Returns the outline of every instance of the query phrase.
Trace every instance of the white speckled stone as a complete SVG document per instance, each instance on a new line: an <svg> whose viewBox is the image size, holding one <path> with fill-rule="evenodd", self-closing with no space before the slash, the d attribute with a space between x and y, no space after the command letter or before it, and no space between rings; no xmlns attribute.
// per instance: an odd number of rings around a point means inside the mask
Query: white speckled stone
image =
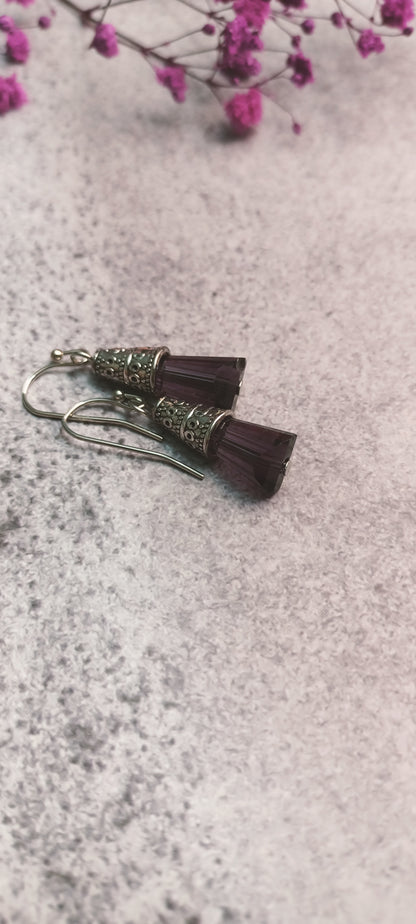
<svg viewBox="0 0 416 924"><path fill-rule="evenodd" d="M295 139L278 112L270 107L261 130L243 143L225 140L216 104L201 91L177 108L142 63L126 53L109 62L82 51L90 38L60 9L51 35L32 34L37 49L24 70L32 104L1 121L2 473L1 746L0 922L10 924L414 924L416 900L416 724L415 519L416 81L414 40L391 43L385 56L364 62L323 27L317 83L293 98L306 129ZM279 495L263 504L238 494L210 470L201 484L169 468L73 442L60 434L59 424L29 417L19 405L23 377L46 361L52 348L168 343L173 352L228 352L249 358L239 416L299 433L291 469ZM91 376L50 375L36 393L59 408L99 390Z"/></svg>

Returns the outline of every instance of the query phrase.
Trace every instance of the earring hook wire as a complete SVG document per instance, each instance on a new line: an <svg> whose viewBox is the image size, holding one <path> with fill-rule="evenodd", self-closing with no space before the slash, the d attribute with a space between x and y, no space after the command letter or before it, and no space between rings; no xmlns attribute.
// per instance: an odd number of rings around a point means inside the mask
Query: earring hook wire
<svg viewBox="0 0 416 924"><path fill-rule="evenodd" d="M38 417L62 421L65 413L51 410L47 411L36 407L29 401L28 394L31 385L47 372L57 369L74 369L88 364L92 357L85 350L73 350L69 351L53 350L52 355L52 361L42 367L25 380L22 390L22 397L24 408L34 415ZM120 426L142 435L147 436L159 442L163 441L163 437L152 431L128 421L115 417L111 418L95 417L82 415L77 418L72 416L73 421L91 424ZM138 396L132 409L139 413L146 413L145 407ZM65 356L70 356L70 361L62 361ZM108 400L108 405L113 405L117 402ZM99 403L99 399L92 399L94 404Z"/></svg>
<svg viewBox="0 0 416 924"><path fill-rule="evenodd" d="M24 408L34 416L55 420L62 420L63 413L52 410L47 411L36 407L29 401L28 394L31 387L39 378L48 372L57 369L75 369L89 364L92 359L91 355L85 350L74 350L66 351L54 350L52 353L52 361L48 363L26 378L22 388L22 400ZM69 356L71 360L62 362L62 360L65 356Z"/></svg>
<svg viewBox="0 0 416 924"><path fill-rule="evenodd" d="M147 416L148 412L145 404L139 396L125 395L122 391L118 391L113 398L94 397L77 403L64 413L53 410L44 410L33 405L28 396L31 386L45 374L56 369L75 369L89 364L93 358L86 350L54 350L51 354L52 360L27 377L22 387L22 402L26 410L37 417L61 421L63 429L74 438L83 441L125 450L138 454L142 457L166 463L200 480L204 478L203 473L167 454L128 445L119 442L81 434L73 429L69 422L120 427L161 442L163 437L130 421L117 417L98 417L79 414L82 409L95 406L106 407L121 406Z"/></svg>
<svg viewBox="0 0 416 924"><path fill-rule="evenodd" d="M145 458L166 463L200 480L204 479L204 474L199 471L167 454L130 445L111 440L104 439L100 437L87 436L76 431L70 426L70 421L89 423L98 422L105 426L120 425L127 429L161 440L163 438L132 423L115 418L96 418L84 417L78 413L81 409L96 406L113 406L116 399L100 398L91 398L77 403L62 415L61 421L63 429L74 438L87 442L135 453Z"/></svg>

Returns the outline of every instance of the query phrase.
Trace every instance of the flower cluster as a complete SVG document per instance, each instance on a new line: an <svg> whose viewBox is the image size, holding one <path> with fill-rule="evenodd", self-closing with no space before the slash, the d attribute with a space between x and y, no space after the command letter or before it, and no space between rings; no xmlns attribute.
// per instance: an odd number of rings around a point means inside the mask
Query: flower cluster
<svg viewBox="0 0 416 924"><path fill-rule="evenodd" d="M120 46L140 54L151 68L158 83L169 91L175 102L184 103L190 81L202 83L220 103L233 129L240 134L247 133L261 121L265 99L279 105L279 81L286 80L299 90L314 82L313 55L304 46L325 19L336 32L345 36L362 59L385 51L385 38L412 34L410 24L414 15L413 0L376 0L376 10L370 17L358 7L361 0L330 0L335 6L325 15L315 15L309 4L314 0L204 0L179 0L200 24L166 41L149 45L121 31L111 21L113 8L136 0L97 0L97 5L87 8L79 6L79 0L58 0L78 16L82 25L92 28L93 34L89 47L107 60L119 54ZM23 65L29 56L30 46L26 32L9 15L0 15L0 38L3 33L5 59L12 64ZM26 94L14 75L0 77L0 115L20 107L26 100ZM43 13L34 24L44 30L51 26L51 17ZM0 0L22 8L30 7L36 0ZM299 122L292 116L292 128L297 135L302 130ZM184 45L191 37L199 37L193 50Z"/></svg>
<svg viewBox="0 0 416 924"><path fill-rule="evenodd" d="M185 73L183 67L179 66L169 67L156 68L156 76L159 83L168 88L170 91L175 101L184 103L186 95L186 88Z"/></svg>
<svg viewBox="0 0 416 924"><path fill-rule="evenodd" d="M3 115L14 109L19 109L27 100L26 94L23 88L18 82L14 74L6 78L0 77L0 115Z"/></svg>
<svg viewBox="0 0 416 924"><path fill-rule="evenodd" d="M108 23L103 22L96 26L94 37L91 43L91 47L95 48L98 53L107 58L115 57L119 52L117 38L114 26Z"/></svg>
<svg viewBox="0 0 416 924"><path fill-rule="evenodd" d="M27 34L17 26L15 20L11 16L4 14L0 16L0 37L3 33L4 41L4 55L8 63L22 65L26 63L30 53L30 44ZM20 108L28 99L24 88L18 81L14 73L8 76L0 76L0 115L4 115L9 112ZM51 21L50 17L44 15L39 17L37 24L41 29L47 29ZM30 6L35 0L16 0L18 6L25 8ZM13 0L5 0L9 3Z"/></svg>
<svg viewBox="0 0 416 924"><path fill-rule="evenodd" d="M258 59L253 56L253 52L263 49L263 43L259 36L258 31L251 28L243 15L238 14L234 19L225 25L220 46L219 63L219 70L229 79L230 83L236 84L260 73L261 65Z"/></svg>

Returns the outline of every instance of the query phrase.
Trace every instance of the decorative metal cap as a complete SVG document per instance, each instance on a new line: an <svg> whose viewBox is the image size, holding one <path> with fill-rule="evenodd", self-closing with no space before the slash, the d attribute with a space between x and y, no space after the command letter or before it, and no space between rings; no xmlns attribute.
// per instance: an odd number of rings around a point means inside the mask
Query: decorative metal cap
<svg viewBox="0 0 416 924"><path fill-rule="evenodd" d="M193 406L183 401L162 397L153 408L152 416L155 421L173 433L183 442L191 446L194 450L207 457L211 455L209 448L211 437L221 422L226 418L232 416L232 411L212 407L208 409L202 405Z"/></svg>
<svg viewBox="0 0 416 924"><path fill-rule="evenodd" d="M170 352L166 346L152 348L123 348L101 349L96 352L93 358L93 368L96 373L117 382L137 388L144 393L153 394L155 387L157 369L161 359Z"/></svg>

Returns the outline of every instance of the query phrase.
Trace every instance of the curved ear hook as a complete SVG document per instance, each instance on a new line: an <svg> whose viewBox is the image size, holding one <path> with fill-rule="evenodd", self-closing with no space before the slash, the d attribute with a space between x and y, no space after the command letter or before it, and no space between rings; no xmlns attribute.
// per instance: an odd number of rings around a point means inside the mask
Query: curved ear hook
<svg viewBox="0 0 416 924"><path fill-rule="evenodd" d="M99 423L103 425L118 425L130 430L161 440L163 438L126 420L126 421L115 418L90 418L77 414L81 409L93 406L113 406L116 399L100 398L93 398L77 403L62 416L62 426L69 435L80 440L105 446L113 447L135 453L143 457L166 463L201 480L205 477L203 473L183 463L167 454L152 450L148 450L114 441L77 433L70 425L70 421L90 423ZM136 410L143 412L141 408L137 406Z"/></svg>
<svg viewBox="0 0 416 924"><path fill-rule="evenodd" d="M25 409L36 416L49 419L62 420L65 414L55 411L47 411L36 407L28 400L28 393L32 384L44 374L57 368L67 368L72 369L86 365L93 359L87 351L81 350L62 351L57 349L51 352L51 362L42 367L26 379L22 391L22 399ZM163 441L163 437L151 431L120 418L87 417L83 415L78 417L72 416L73 421L94 424L118 425L159 441ZM130 408L138 412L146 413L145 408L138 396ZM100 399L93 399L93 404L98 404ZM67 356L71 358L67 361L61 361ZM114 402L108 401L108 405ZM120 392L121 398L124 393Z"/></svg>
<svg viewBox="0 0 416 924"><path fill-rule="evenodd" d="M92 361L92 357L86 350L78 350L62 351L57 349L51 352L51 361L31 375L25 381L22 390L22 399L25 409L34 415L39 417L58 420L62 419L63 413L53 411L46 411L35 407L28 399L28 393L32 384L47 372L57 368L70 368L72 369L87 365ZM66 355L70 357L69 361L61 362Z"/></svg>

